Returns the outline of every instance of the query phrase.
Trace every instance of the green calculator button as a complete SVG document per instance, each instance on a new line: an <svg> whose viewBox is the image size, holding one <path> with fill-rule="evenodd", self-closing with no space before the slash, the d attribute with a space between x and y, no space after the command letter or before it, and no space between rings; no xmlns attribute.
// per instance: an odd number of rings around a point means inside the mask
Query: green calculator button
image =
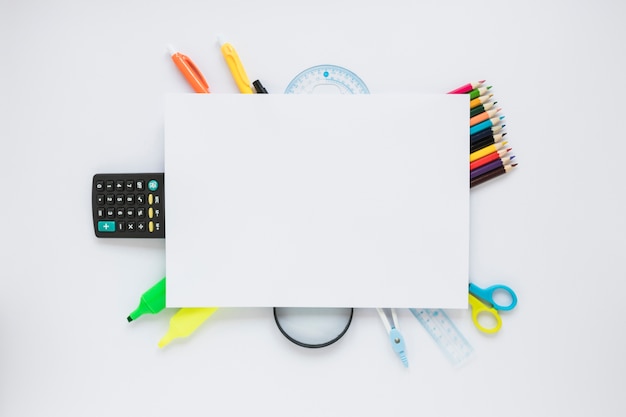
<svg viewBox="0 0 626 417"><path fill-rule="evenodd" d="M115 221L99 221L98 224L98 231L101 232L115 232L116 230L116 226Z"/></svg>
<svg viewBox="0 0 626 417"><path fill-rule="evenodd" d="M158 189L159 185L158 181L153 179L148 182L148 189L151 191L155 191Z"/></svg>

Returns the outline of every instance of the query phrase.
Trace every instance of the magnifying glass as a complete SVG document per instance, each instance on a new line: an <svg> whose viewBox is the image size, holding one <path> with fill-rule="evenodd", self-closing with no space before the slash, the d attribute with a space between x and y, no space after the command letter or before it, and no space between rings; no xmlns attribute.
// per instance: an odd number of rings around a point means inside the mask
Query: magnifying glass
<svg viewBox="0 0 626 417"><path fill-rule="evenodd" d="M347 331L350 326L352 320L354 308L300 308L274 307L274 318L278 328L287 339L299 346L309 348L320 348L328 346L339 340Z"/></svg>

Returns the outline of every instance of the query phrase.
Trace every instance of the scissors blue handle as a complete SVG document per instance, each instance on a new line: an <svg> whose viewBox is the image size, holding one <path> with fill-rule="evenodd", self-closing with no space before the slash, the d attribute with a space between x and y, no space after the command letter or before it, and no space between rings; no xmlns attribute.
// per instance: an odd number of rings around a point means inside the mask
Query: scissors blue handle
<svg viewBox="0 0 626 417"><path fill-rule="evenodd" d="M491 286L487 288L483 289L471 283L469 285L469 303L472 310L472 318L475 325L480 331L487 333L494 333L498 332L502 324L498 311L506 311L511 310L517 305L517 297L514 291L509 287L500 284ZM511 302L507 305L498 304L494 299L494 294L499 291L505 291L511 298ZM491 315L495 320L497 324L493 327L486 327L481 324L478 319L479 314L486 314Z"/></svg>
<svg viewBox="0 0 626 417"><path fill-rule="evenodd" d="M493 285L487 288L483 289L479 287L472 283L469 283L469 292L478 298L489 303L495 309L501 311L507 311L511 310L516 307L517 301L517 297L514 291L509 287L501 284ZM503 292L507 292L511 299L510 303L507 305L503 305L499 304L494 300L494 296L496 292Z"/></svg>

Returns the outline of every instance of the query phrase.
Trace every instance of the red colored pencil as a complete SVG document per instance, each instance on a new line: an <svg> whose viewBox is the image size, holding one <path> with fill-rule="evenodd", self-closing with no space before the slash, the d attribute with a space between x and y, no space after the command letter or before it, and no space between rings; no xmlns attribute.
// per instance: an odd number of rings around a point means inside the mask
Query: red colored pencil
<svg viewBox="0 0 626 417"><path fill-rule="evenodd" d="M486 81L482 80L480 81L468 83L453 90L447 93L448 94L463 94L468 93L481 85Z"/></svg>
<svg viewBox="0 0 626 417"><path fill-rule="evenodd" d="M470 171L475 169L481 166L500 158L504 157L512 148L506 149L501 149L495 152L489 154L470 163Z"/></svg>

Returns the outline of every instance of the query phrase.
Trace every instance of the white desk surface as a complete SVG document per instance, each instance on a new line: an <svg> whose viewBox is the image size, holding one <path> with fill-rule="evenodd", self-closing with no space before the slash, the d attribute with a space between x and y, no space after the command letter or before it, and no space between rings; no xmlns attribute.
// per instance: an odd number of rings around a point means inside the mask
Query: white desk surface
<svg viewBox="0 0 626 417"><path fill-rule="evenodd" d="M623 52L625 3L614 1L580 1L468 2L459 0L390 2L321 0L307 4L282 0L213 2L175 1L110 2L1 0L0 5L0 37L3 41L0 65L0 176L4 185L0 205L0 341L0 416L125 416L288 415L316 416L375 415L481 415L495 413L511 416L622 416L626 371L624 325L626 206L621 158L626 150L624 131L626 63ZM503 331L491 338L474 330L467 310L451 311L453 320L475 348L475 359L457 370L451 366L408 310L399 312L411 367L406 371L391 350L375 310L357 310L352 327L342 341L326 349L311 351L292 345L277 332L269 309L221 309L191 337L159 350L155 344L165 332L173 310L127 323L125 317L134 309L141 293L164 274L164 242L95 239L90 216L90 180L94 172L157 171L163 168L163 95L190 90L165 53L168 41L195 60L216 93L237 93L214 39L221 32L235 45L252 79L260 78L270 93L280 93L297 73L313 65L329 63L349 68L363 78L372 92L444 92L473 79L487 78L506 117L508 137L520 164L516 172L472 190L470 277L480 284L509 283L519 294L518 308L504 317Z"/></svg>

